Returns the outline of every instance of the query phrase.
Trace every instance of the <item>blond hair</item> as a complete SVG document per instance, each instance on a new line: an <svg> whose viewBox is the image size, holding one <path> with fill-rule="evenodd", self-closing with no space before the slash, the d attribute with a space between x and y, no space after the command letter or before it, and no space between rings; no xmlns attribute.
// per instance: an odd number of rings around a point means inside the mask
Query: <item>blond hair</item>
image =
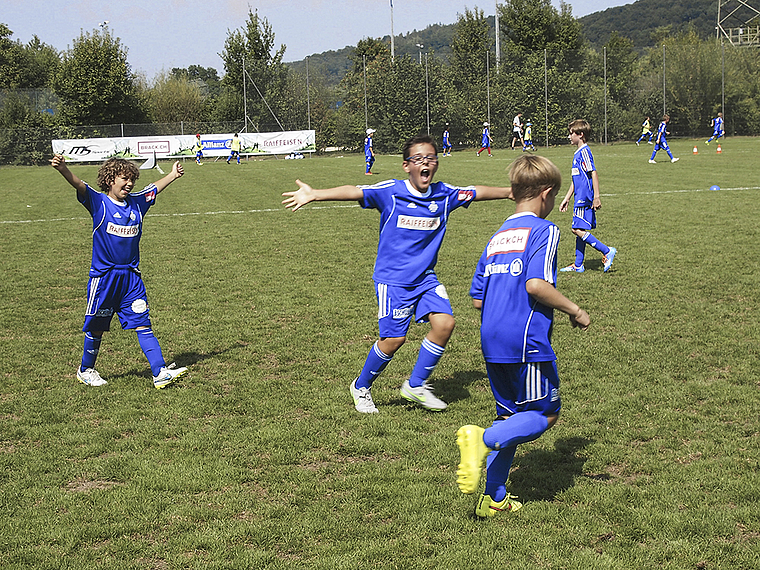
<svg viewBox="0 0 760 570"><path fill-rule="evenodd" d="M536 197L547 188L553 188L555 192L559 192L562 181L561 174L557 166L548 159L539 155L522 155L513 162L509 169L509 175L513 196L516 202L526 201Z"/></svg>

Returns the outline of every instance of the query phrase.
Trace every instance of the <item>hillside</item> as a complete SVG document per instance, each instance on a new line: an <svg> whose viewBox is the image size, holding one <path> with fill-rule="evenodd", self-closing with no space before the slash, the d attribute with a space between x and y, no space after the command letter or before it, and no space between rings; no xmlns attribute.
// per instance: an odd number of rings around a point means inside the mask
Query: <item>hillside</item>
<svg viewBox="0 0 760 570"><path fill-rule="evenodd" d="M583 27L584 35L592 46L600 47L606 43L611 33L615 31L633 40L636 47L641 48L653 45L653 33L660 27L671 26L671 33L685 31L691 24L701 37L706 38L714 35L717 21L717 2L713 0L673 0L669 2L658 0L639 0L633 3L590 14L579 19Z"/></svg>
<svg viewBox="0 0 760 570"><path fill-rule="evenodd" d="M638 0L631 4L607 9L579 18L585 37L594 48L604 46L613 30L632 39L637 49L654 45L653 37L658 28L669 26L672 34L684 31L691 25L703 39L714 35L717 18L717 4L715 0L673 0L667 3L660 0ZM418 42L425 46L423 52L432 51L436 57L448 58L451 53L450 45L455 31L455 24L434 24L422 30L396 36L395 43L395 52L398 57L404 56L419 57ZM319 73L325 76L329 84L336 86L350 67L349 57L355 46L347 46L339 50L310 55L309 61L310 71ZM305 60L288 63L293 69L301 71L305 70ZM494 16L487 18L492 29L494 25ZM382 40L390 44L390 36L386 36Z"/></svg>

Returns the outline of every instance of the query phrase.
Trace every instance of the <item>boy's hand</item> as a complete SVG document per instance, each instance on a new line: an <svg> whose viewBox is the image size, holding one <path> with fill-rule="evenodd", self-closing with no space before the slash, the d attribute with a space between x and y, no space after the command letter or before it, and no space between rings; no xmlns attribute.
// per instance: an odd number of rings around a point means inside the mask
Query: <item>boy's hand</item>
<svg viewBox="0 0 760 570"><path fill-rule="evenodd" d="M285 192L281 195L289 197L282 201L286 208L292 208L292 211L296 211L302 206L314 200L315 198L315 194L313 188L310 186L297 179L295 183L299 185L299 190L291 192Z"/></svg>
<svg viewBox="0 0 760 570"><path fill-rule="evenodd" d="M560 205L559 209L561 212L565 212L566 211L568 207L569 201L568 199L563 199Z"/></svg>
<svg viewBox="0 0 760 570"><path fill-rule="evenodd" d="M595 211L600 209L601 207L601 201L599 197L595 197L593 200L592 205L592 209Z"/></svg>
<svg viewBox="0 0 760 570"><path fill-rule="evenodd" d="M570 321L573 328L578 327L582 330L587 330L590 324L590 318L586 311L579 308L578 313L574 315L570 315Z"/></svg>
<svg viewBox="0 0 760 570"><path fill-rule="evenodd" d="M62 155L56 153L50 161L51 166L57 170L61 170L64 168L66 168L65 159Z"/></svg>
<svg viewBox="0 0 760 570"><path fill-rule="evenodd" d="M184 175L184 170L182 164L178 161L177 161L173 164L172 171L173 175L174 173L175 178L178 178Z"/></svg>

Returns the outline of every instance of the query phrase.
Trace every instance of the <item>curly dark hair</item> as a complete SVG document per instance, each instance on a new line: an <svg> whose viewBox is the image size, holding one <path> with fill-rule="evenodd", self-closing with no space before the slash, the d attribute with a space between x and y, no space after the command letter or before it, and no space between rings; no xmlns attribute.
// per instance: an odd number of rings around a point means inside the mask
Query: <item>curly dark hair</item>
<svg viewBox="0 0 760 570"><path fill-rule="evenodd" d="M139 170L135 164L127 160L120 158L110 158L99 168L97 179L97 184L103 193L107 193L117 176L123 176L135 182L139 177Z"/></svg>

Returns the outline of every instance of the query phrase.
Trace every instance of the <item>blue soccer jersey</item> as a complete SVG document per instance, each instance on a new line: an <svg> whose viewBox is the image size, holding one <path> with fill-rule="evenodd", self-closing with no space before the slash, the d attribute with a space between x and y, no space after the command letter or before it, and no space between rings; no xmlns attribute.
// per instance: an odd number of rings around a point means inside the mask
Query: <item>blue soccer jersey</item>
<svg viewBox="0 0 760 570"><path fill-rule="evenodd" d="M373 185L360 187L363 191L363 199L359 202L362 207L375 209L381 212L379 240L373 278L376 282L406 287L414 286L423 282L428 275L434 276L434 269L447 226L448 217L453 210L461 206L468 207L476 195L474 187L454 187L441 182L432 183L424 194L414 189L408 180L389 180Z"/></svg>
<svg viewBox="0 0 760 570"><path fill-rule="evenodd" d="M666 142L667 128L667 122L663 121L659 124L658 131L658 139L661 145L665 145L667 141Z"/></svg>
<svg viewBox="0 0 760 570"><path fill-rule="evenodd" d="M491 142L490 141L490 136L489 129L490 128L486 127L483 129L482 140L482 144L481 142L482 147L486 147L490 146Z"/></svg>
<svg viewBox="0 0 760 570"><path fill-rule="evenodd" d="M574 203L575 207L593 207L594 192L592 180L592 173L595 169L593 157L588 145L584 144L578 149L574 153L572 165L572 177L574 192Z"/></svg>
<svg viewBox="0 0 760 570"><path fill-rule="evenodd" d="M155 184L151 184L141 191L128 195L124 203L119 203L103 193L96 191L85 183L86 189L84 196L77 195L78 199L93 216L93 239L91 268L89 273L90 277L101 277L113 268L129 268L139 274L139 243L142 233L143 216L155 202L157 191Z"/></svg>
<svg viewBox="0 0 760 570"><path fill-rule="evenodd" d="M721 117L716 117L714 120L714 134L718 134L722 132L723 130L723 118Z"/></svg>
<svg viewBox="0 0 760 570"><path fill-rule="evenodd" d="M450 146L449 139L449 131L447 130L445 130L443 134L443 147L447 147Z"/></svg>
<svg viewBox="0 0 760 570"><path fill-rule="evenodd" d="M364 143L364 147L365 157L370 159L373 155L372 149L373 145L372 137L368 136L365 139Z"/></svg>
<svg viewBox="0 0 760 570"><path fill-rule="evenodd" d="M482 301L481 324L481 346L485 361L494 363L552 362L556 357L551 345L551 337L553 322L553 309L540 303L526 292L526 281L535 278L542 279L556 286L557 266L557 251L560 234L558 226L529 212L512 215L491 238L479 260L471 285L470 296L474 299Z"/></svg>

